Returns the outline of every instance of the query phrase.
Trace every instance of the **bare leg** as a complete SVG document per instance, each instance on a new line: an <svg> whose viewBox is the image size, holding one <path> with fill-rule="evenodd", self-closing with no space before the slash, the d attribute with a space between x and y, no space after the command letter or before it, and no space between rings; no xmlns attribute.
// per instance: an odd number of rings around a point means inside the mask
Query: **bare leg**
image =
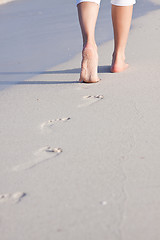
<svg viewBox="0 0 160 240"><path fill-rule="evenodd" d="M99 80L98 75L97 77L98 58L97 47L95 41L95 27L98 14L99 10L99 5L95 3L91 2L83 2L77 5L78 9L79 21L80 23L83 40L82 60L81 67L80 81L83 82L89 83L98 82Z"/></svg>
<svg viewBox="0 0 160 240"><path fill-rule="evenodd" d="M131 22L133 7L133 5L129 6L118 6L112 5L112 18L114 33L114 48L113 57L112 61L111 72L121 72L125 70L128 66L129 65L125 63L125 50L129 31Z"/></svg>

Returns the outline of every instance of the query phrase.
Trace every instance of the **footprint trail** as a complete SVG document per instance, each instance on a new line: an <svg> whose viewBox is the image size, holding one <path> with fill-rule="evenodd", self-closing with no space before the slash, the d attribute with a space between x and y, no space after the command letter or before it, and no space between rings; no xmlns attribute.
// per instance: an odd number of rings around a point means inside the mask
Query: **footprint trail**
<svg viewBox="0 0 160 240"><path fill-rule="evenodd" d="M41 124L41 129L47 128L51 128L50 129L56 125L54 124L57 124L59 122L66 122L70 120L72 118L69 117L67 118L60 118L52 120L49 120Z"/></svg>
<svg viewBox="0 0 160 240"><path fill-rule="evenodd" d="M44 146L46 147L41 148L37 151L34 153L35 159L32 161L28 161L30 162L23 163L14 167L13 167L12 171L21 171L30 169L36 166L41 163L50 159L57 156L61 153L62 153L63 150L60 148L53 148L49 146Z"/></svg>
<svg viewBox="0 0 160 240"><path fill-rule="evenodd" d="M86 102L79 105L78 107L86 107L99 101L105 98L104 97L103 95L86 95L88 96L84 96L83 99L83 100L87 101Z"/></svg>
<svg viewBox="0 0 160 240"><path fill-rule="evenodd" d="M12 194L8 193L4 194L0 194L0 203L4 203L10 201L15 202L13 203L17 203L21 201L23 197L24 198L27 194L23 192L16 192Z"/></svg>

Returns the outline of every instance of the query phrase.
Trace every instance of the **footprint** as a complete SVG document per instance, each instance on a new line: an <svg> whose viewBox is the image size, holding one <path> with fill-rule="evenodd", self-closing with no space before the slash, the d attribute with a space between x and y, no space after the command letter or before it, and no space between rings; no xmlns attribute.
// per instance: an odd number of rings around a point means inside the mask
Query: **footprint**
<svg viewBox="0 0 160 240"><path fill-rule="evenodd" d="M47 128L51 128L58 122L66 122L70 120L72 118L69 117L67 118L61 118L53 120L50 120L41 124L41 129L43 129L47 127Z"/></svg>
<svg viewBox="0 0 160 240"><path fill-rule="evenodd" d="M36 158L32 161L27 162L16 166L14 167L13 167L12 171L21 171L30 169L36 166L41 163L50 159L57 156L61 153L62 153L63 150L60 148L53 148L49 146L45 146L34 153L35 157Z"/></svg>
<svg viewBox="0 0 160 240"><path fill-rule="evenodd" d="M100 100L104 99L104 96L102 95L93 95L95 96L91 95L86 95L88 96L84 96L83 99L83 100L87 100L87 102L81 104L77 107L84 107L92 104L95 103Z"/></svg>
<svg viewBox="0 0 160 240"><path fill-rule="evenodd" d="M27 194L23 192L16 192L12 194L6 193L8 194L0 194L0 203L5 203L3 202L11 201L17 203L21 201L23 197L25 197Z"/></svg>
<svg viewBox="0 0 160 240"><path fill-rule="evenodd" d="M99 100L104 98L104 96L103 95L99 95L91 96L93 95L90 95L82 97L85 99L90 99L88 98L95 99L99 99Z"/></svg>

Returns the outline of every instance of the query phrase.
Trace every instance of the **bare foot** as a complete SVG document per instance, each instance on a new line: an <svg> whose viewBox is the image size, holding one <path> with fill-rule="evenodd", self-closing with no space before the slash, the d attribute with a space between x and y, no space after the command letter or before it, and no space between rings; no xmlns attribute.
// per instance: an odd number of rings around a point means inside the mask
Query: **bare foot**
<svg viewBox="0 0 160 240"><path fill-rule="evenodd" d="M81 72L79 81L81 82L90 83L95 83L99 81L100 79L98 77L97 72L98 62L98 58L97 47L92 45L93 44L87 44L84 48L82 52Z"/></svg>
<svg viewBox="0 0 160 240"><path fill-rule="evenodd" d="M127 69L129 65L125 63L125 57L119 56L117 56L115 57L113 52L112 64L111 67L111 71L112 73L116 73L121 72Z"/></svg>

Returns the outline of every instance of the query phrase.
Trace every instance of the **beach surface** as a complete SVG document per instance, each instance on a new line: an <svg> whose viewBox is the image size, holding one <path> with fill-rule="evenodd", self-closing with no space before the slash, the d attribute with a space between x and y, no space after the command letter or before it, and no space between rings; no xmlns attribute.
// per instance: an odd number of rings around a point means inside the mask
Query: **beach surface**
<svg viewBox="0 0 160 240"><path fill-rule="evenodd" d="M134 19L126 51L126 56L130 66L125 72L118 74L109 73L113 44L112 40L99 46L99 75L101 82L94 84L87 84L79 83L80 63L81 57L80 53L68 61L48 69L33 77L20 81L16 84L0 92L0 144L1 148L0 155L0 235L2 240L54 240L144 240L159 239L160 233L160 160L160 110L159 106L160 100L160 50L159 46L160 30L160 12L158 1L153 0L157 9L141 17ZM1 80L2 85L7 83Z"/></svg>

